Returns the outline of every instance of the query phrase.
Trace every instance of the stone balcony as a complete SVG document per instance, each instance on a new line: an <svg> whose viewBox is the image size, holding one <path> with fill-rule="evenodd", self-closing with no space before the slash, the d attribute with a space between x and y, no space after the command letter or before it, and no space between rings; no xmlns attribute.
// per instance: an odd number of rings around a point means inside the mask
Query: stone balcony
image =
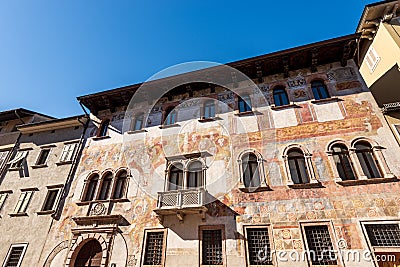
<svg viewBox="0 0 400 267"><path fill-rule="evenodd" d="M180 221L183 221L185 215L192 214L200 214L205 221L205 212L207 211L206 204L206 190L201 187L200 188L186 189L177 190L162 192L158 192L158 197L157 208L153 211L160 217L161 221L164 215L176 215Z"/></svg>

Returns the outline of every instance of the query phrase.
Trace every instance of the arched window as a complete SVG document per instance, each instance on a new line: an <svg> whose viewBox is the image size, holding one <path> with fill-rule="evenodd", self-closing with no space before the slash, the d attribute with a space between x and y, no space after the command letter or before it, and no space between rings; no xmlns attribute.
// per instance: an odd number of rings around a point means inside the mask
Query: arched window
<svg viewBox="0 0 400 267"><path fill-rule="evenodd" d="M92 239L83 245L77 254L77 256L75 257L73 266L76 267L85 267L83 266L94 267L101 266L102 262L101 261L103 256L102 254L102 250L103 250L100 243L96 239Z"/></svg>
<svg viewBox="0 0 400 267"><path fill-rule="evenodd" d="M98 199L100 200L104 200L108 199L110 195L111 187L113 176L111 172L107 172L103 177L101 183L100 193Z"/></svg>
<svg viewBox="0 0 400 267"><path fill-rule="evenodd" d="M126 197L127 183L127 172L125 171L121 171L117 176L114 187L113 198L114 199L120 199Z"/></svg>
<svg viewBox="0 0 400 267"><path fill-rule="evenodd" d="M177 115L177 113L174 107L170 107L166 110L165 114L164 125L171 125L176 123Z"/></svg>
<svg viewBox="0 0 400 267"><path fill-rule="evenodd" d="M202 164L200 161L193 161L189 166L188 168L187 185L188 188L193 188L200 187L203 185Z"/></svg>
<svg viewBox="0 0 400 267"><path fill-rule="evenodd" d="M380 171L378 162L373 153L372 147L369 143L364 141L359 141L361 142L358 142L354 145L356 154L361 166L364 173L368 178L377 178L382 177L381 171Z"/></svg>
<svg viewBox="0 0 400 267"><path fill-rule="evenodd" d="M204 104L203 115L204 118L211 118L215 117L215 105L214 101L210 100L211 101L208 101Z"/></svg>
<svg viewBox="0 0 400 267"><path fill-rule="evenodd" d="M144 114L142 113L140 114L138 114L135 118L134 124L133 126L133 130L136 131L141 130L144 126Z"/></svg>
<svg viewBox="0 0 400 267"><path fill-rule="evenodd" d="M294 184L305 184L310 182L309 176L307 170L305 158L302 150L297 148L293 148L289 150L287 154L288 158L289 171L290 171L291 178Z"/></svg>
<svg viewBox="0 0 400 267"><path fill-rule="evenodd" d="M240 113L243 112L247 112L252 111L251 99L249 95L244 95L238 98L238 109Z"/></svg>
<svg viewBox="0 0 400 267"><path fill-rule="evenodd" d="M248 153L244 155L243 154L242 161L243 179L244 185L246 187L260 187L260 176L259 172L257 156L253 153Z"/></svg>
<svg viewBox="0 0 400 267"><path fill-rule="evenodd" d="M289 103L289 101L288 96L284 87L280 87L280 86L273 89L273 94L274 102L275 106L281 106L288 105Z"/></svg>
<svg viewBox="0 0 400 267"><path fill-rule="evenodd" d="M316 100L329 98L330 96L327 89L326 85L321 81L313 81L311 84L312 91L315 99Z"/></svg>
<svg viewBox="0 0 400 267"><path fill-rule="evenodd" d="M107 136L108 129L110 121L109 119L102 121L99 128L98 133L97 137L98 136L100 137L104 136Z"/></svg>
<svg viewBox="0 0 400 267"><path fill-rule="evenodd" d="M169 181L168 190L178 190L183 188L183 166L181 163L177 163L173 165L172 165L169 171Z"/></svg>
<svg viewBox="0 0 400 267"><path fill-rule="evenodd" d="M347 147L343 144L336 144L332 146L332 154L334 162L340 178L343 180L356 180L352 164Z"/></svg>
<svg viewBox="0 0 400 267"><path fill-rule="evenodd" d="M87 183L86 189L85 191L85 195L83 199L85 201L92 201L95 197L95 195L99 179L99 175L98 174L94 174L94 175L90 177Z"/></svg>

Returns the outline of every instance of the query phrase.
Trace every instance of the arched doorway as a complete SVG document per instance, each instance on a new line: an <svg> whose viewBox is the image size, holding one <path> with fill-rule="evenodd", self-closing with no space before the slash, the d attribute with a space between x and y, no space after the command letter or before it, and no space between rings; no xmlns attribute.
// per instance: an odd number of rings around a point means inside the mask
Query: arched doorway
<svg viewBox="0 0 400 267"><path fill-rule="evenodd" d="M102 248L99 242L95 239L93 239L84 244L79 251L75 259L74 267L99 267L101 266L102 254Z"/></svg>

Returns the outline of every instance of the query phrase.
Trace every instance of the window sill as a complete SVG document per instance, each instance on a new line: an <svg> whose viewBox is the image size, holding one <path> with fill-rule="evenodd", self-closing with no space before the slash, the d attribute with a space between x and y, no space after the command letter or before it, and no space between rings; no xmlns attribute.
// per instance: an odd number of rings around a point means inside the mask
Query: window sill
<svg viewBox="0 0 400 267"><path fill-rule="evenodd" d="M29 215L25 212L22 212L18 213L12 213L8 215L11 217L18 217L27 216Z"/></svg>
<svg viewBox="0 0 400 267"><path fill-rule="evenodd" d="M140 130L127 131L127 134L134 134L147 132L148 131L144 129L140 129Z"/></svg>
<svg viewBox="0 0 400 267"><path fill-rule="evenodd" d="M268 186L252 187L247 187L241 186L237 188L239 189L239 190L245 193L253 193L267 191L272 191L272 189Z"/></svg>
<svg viewBox="0 0 400 267"><path fill-rule="evenodd" d="M122 199L112 199L102 200L98 200L84 201L76 202L76 205L81 206L90 205L92 203L99 203L116 202L130 202L129 199L125 198L120 198Z"/></svg>
<svg viewBox="0 0 400 267"><path fill-rule="evenodd" d="M256 112L252 111L248 111L244 112L240 112L233 114L236 116L242 117L243 116L251 116L256 115Z"/></svg>
<svg viewBox="0 0 400 267"><path fill-rule="evenodd" d="M97 136L91 138L96 141L106 139L111 138L111 137L107 135L105 136Z"/></svg>
<svg viewBox="0 0 400 267"><path fill-rule="evenodd" d="M33 169L48 167L48 165L46 164L42 164L38 165L34 165L30 167Z"/></svg>
<svg viewBox="0 0 400 267"><path fill-rule="evenodd" d="M38 216L39 215L47 215L52 214L56 211L52 210L47 210L45 211L38 211L36 212Z"/></svg>
<svg viewBox="0 0 400 267"><path fill-rule="evenodd" d="M312 100L311 103L315 104L319 104L328 103L342 101L342 100L337 97L331 97L329 98L322 99L316 100Z"/></svg>
<svg viewBox="0 0 400 267"><path fill-rule="evenodd" d="M18 171L22 170L22 167L17 167L13 168L9 168L8 171Z"/></svg>
<svg viewBox="0 0 400 267"><path fill-rule="evenodd" d="M176 127L180 127L180 125L175 123L176 124L163 125L159 126L160 129L164 129Z"/></svg>
<svg viewBox="0 0 400 267"><path fill-rule="evenodd" d="M57 166L61 165L72 164L72 160L68 161L57 162L56 164Z"/></svg>
<svg viewBox="0 0 400 267"><path fill-rule="evenodd" d="M353 180L336 181L336 183L341 185L344 186L364 185L370 184L385 183L396 182L400 181L396 178L398 177L393 177L389 178L376 178Z"/></svg>
<svg viewBox="0 0 400 267"><path fill-rule="evenodd" d="M204 118L204 117L200 119L197 120L202 123L215 121L217 120L221 120L221 118L217 117L212 117Z"/></svg>
<svg viewBox="0 0 400 267"><path fill-rule="evenodd" d="M287 186L293 189L304 189L317 188L321 188L323 187L321 183L319 182L312 182L314 183L298 184L290 184Z"/></svg>
<svg viewBox="0 0 400 267"><path fill-rule="evenodd" d="M292 108L299 108L299 106L295 104L290 104L286 105L276 106L271 106L271 109L274 110L280 110Z"/></svg>

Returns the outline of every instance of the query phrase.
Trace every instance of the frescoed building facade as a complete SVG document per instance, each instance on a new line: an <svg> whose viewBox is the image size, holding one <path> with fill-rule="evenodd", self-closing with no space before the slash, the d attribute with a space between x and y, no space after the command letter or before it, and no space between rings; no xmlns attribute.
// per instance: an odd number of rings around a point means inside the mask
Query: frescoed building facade
<svg viewBox="0 0 400 267"><path fill-rule="evenodd" d="M388 254L397 256L400 248L399 209L399 149L380 109L362 78L354 61L359 33L227 64L220 73L216 67L79 97L79 102L89 109L92 123L87 132L87 140L59 221L54 222L38 266L130 266L386 266L365 256L366 251L377 257ZM345 253L361 255L357 261L347 258ZM317 256L309 255L299 259L305 250L313 251Z"/></svg>

